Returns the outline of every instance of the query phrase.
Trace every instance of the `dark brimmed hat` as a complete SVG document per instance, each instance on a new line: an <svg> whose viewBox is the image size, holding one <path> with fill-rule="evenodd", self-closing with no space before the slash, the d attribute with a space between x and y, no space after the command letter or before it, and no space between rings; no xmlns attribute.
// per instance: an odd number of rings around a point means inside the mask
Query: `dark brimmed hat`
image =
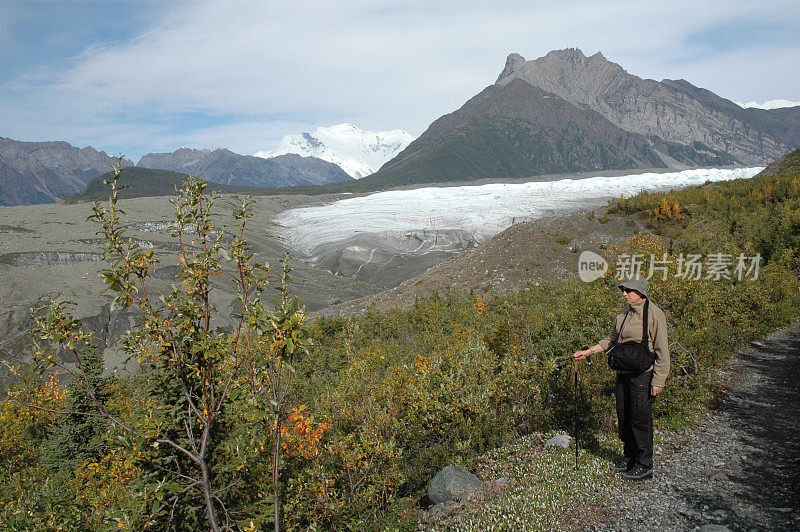
<svg viewBox="0 0 800 532"><path fill-rule="evenodd" d="M619 288L627 288L639 292L642 296L647 297L647 292L649 284L646 278L641 277L641 275L637 274L632 274L628 276L627 275L626 279L619 284Z"/></svg>

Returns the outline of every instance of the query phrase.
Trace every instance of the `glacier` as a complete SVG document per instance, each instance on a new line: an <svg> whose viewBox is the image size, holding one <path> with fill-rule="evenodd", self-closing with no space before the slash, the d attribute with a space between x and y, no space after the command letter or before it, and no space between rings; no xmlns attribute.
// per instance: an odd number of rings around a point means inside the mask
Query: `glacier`
<svg viewBox="0 0 800 532"><path fill-rule="evenodd" d="M329 203L285 210L276 217L280 234L291 247L307 256L312 264L333 273L391 288L451 255L475 247L515 223L605 205L610 198L634 195L644 190L659 191L718 181L753 177L762 167L728 169L712 168L659 173L651 172L629 175L570 178L548 181L419 188L408 190L395 190L342 199Z"/></svg>
<svg viewBox="0 0 800 532"><path fill-rule="evenodd" d="M412 135L400 129L376 132L363 130L352 124L343 123L327 127L318 127L311 133L305 132L299 135L288 135L283 137L276 148L255 153L256 157L269 158L291 153L306 157L313 156L336 164L356 180L376 172L385 163L409 145L415 139Z"/></svg>

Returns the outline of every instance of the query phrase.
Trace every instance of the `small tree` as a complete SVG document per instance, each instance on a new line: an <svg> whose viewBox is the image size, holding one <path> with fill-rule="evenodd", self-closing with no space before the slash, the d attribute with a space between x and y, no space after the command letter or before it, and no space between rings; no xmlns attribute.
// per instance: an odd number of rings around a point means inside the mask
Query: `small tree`
<svg viewBox="0 0 800 532"><path fill-rule="evenodd" d="M288 266L287 257L282 260L283 268L281 284L278 288L280 295L276 300L276 310L265 320L256 320L260 303L254 304L251 319L254 325L259 322L268 324L267 329L257 329L257 335L269 341L268 349L261 351L262 355L257 361L260 377L253 382L261 397L267 399L271 418L266 418L267 427L272 429L273 437L272 478L274 521L274 531L279 532L281 519L280 510L280 491L279 486L282 445L282 429L287 418L287 398L291 388L291 381L295 371L293 366L294 360L298 355L307 353L308 346L312 343L305 315L297 299L289 297L287 288L291 280L288 274L292 271Z"/></svg>
<svg viewBox="0 0 800 532"><path fill-rule="evenodd" d="M111 413L98 393L97 349L93 334L84 330L79 321L71 316L68 302L56 301L35 310L35 358L42 368L58 368L71 376L71 392L76 396L60 414L105 419L123 433L129 444L163 453L150 463L177 485L170 500L170 522L184 495L194 492L201 496L209 529L230 528L229 516L222 498L223 491L214 469L213 451L224 436L225 409L233 404L232 390L258 398L267 395L274 424L273 481L275 513L275 530L279 530L280 425L283 419L294 357L310 343L303 307L287 295L289 269L284 258L284 270L277 310L265 308L260 298L268 283L269 265L255 263L253 251L243 238L252 200L233 196L241 203L233 212L235 232L226 246L222 231L213 225L212 209L216 196L205 196L206 183L190 176L172 201L177 215L172 234L179 242L180 285L171 284L168 293L151 294L148 290L154 266L159 262L152 249L144 249L134 240L125 237L121 210L118 204L120 167L118 163L108 184L112 191L107 204L94 203L90 219L100 224L104 243L103 256L109 267L100 271L104 282L115 295L112 308L136 307L135 325L123 337L123 346L144 366L151 384L152 406L131 424ZM230 331L217 328L218 311L210 303L216 277L223 274L223 262L233 264L232 278L242 309ZM16 402L34 406L22 391L9 395ZM67 353L75 359L74 364L65 362Z"/></svg>
<svg viewBox="0 0 800 532"><path fill-rule="evenodd" d="M104 403L107 398L106 381L103 377L103 354L98 350L93 337L87 335L83 340L86 346L81 355L75 357L79 370L79 374L74 373L66 388L66 408L70 413L63 417L53 436L47 440L44 460L49 470L53 471L66 470L72 471L77 463L91 458L95 458L104 450L102 445L98 445L98 436L104 431L104 420L95 416L88 416L74 413L92 411L94 402ZM79 332L80 324L62 311L51 312L52 302L44 311L34 315L34 333L40 333L58 326L63 331ZM53 345L35 338L34 343L39 361L55 354L52 350ZM48 323L47 319L59 319L61 323ZM58 302L63 307L72 303Z"/></svg>

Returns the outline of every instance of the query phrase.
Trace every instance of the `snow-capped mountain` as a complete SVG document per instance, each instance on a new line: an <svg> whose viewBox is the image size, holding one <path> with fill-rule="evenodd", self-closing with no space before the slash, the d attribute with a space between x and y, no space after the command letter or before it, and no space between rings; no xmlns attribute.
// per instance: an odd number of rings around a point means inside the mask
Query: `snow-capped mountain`
<svg viewBox="0 0 800 532"><path fill-rule="evenodd" d="M800 102L786 100L784 99L778 99L776 100L772 100L760 103L753 101L745 103L739 102L734 102L742 108L753 108L769 110L788 107L800 106Z"/></svg>
<svg viewBox="0 0 800 532"><path fill-rule="evenodd" d="M255 157L270 158L286 154L297 154L307 157L312 156L338 165L347 173L356 179L372 174L414 140L412 135L402 130L394 130L377 132L365 131L351 124L345 123L326 127L318 127L311 133L305 132L299 135L285 135L276 148L255 153Z"/></svg>

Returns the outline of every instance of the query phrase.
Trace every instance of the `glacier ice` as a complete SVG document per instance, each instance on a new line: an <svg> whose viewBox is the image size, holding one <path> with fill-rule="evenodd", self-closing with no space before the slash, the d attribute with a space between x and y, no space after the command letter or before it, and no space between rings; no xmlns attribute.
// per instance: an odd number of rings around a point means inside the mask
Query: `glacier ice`
<svg viewBox="0 0 800 532"><path fill-rule="evenodd" d="M712 168L660 173L646 173L610 177L606 176L520 183L496 183L473 186L430 187L382 192L339 200L329 204L291 209L280 214L277 219L290 245L313 257L316 246L346 240L363 233L390 233L417 230L439 231L446 230L465 230L479 239L485 239L505 229L514 222L603 205L612 197L631 196L643 190L663 190L701 184L707 181L719 181L752 177L763 168L747 168L725 169Z"/></svg>

